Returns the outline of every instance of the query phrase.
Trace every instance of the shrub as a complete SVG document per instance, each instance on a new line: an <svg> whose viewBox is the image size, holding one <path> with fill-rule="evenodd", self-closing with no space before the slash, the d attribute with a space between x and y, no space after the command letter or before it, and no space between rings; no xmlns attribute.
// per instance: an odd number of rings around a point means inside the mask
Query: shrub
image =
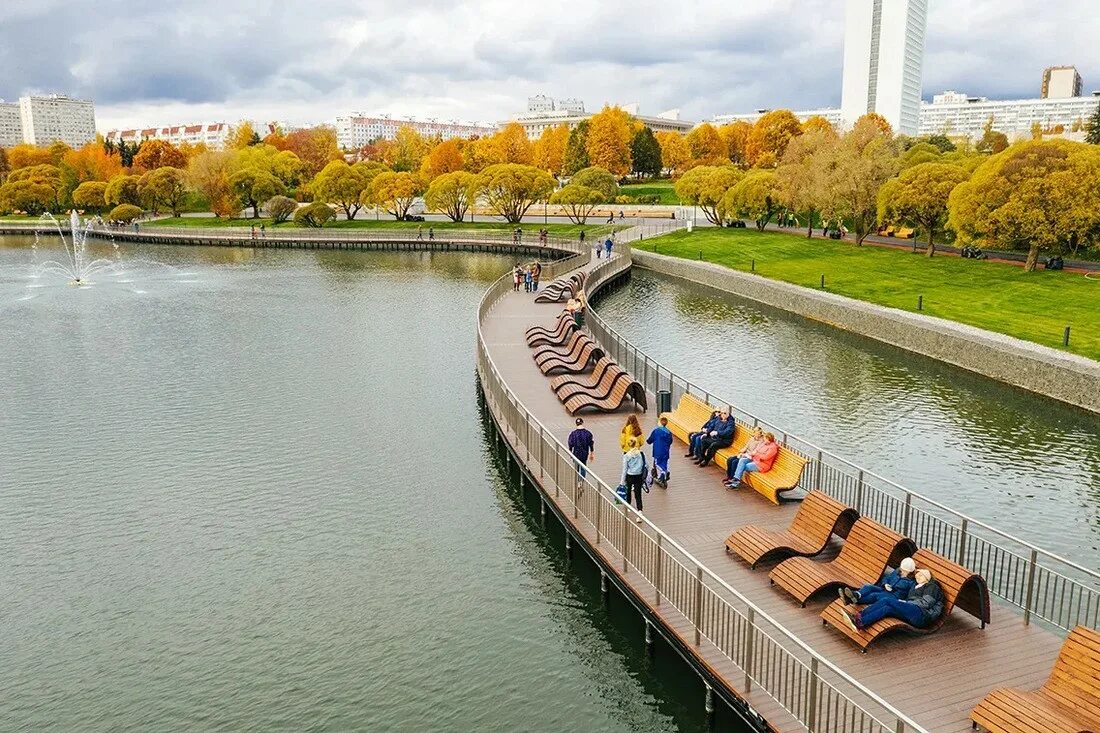
<svg viewBox="0 0 1100 733"><path fill-rule="evenodd" d="M316 202L298 209L294 215L294 222L300 226L304 226L316 228L320 228L336 215L332 208L325 204L320 202Z"/></svg>
<svg viewBox="0 0 1100 733"><path fill-rule="evenodd" d="M657 205L661 203L661 196L658 194L642 194L634 196L634 201L639 204Z"/></svg>
<svg viewBox="0 0 1100 733"><path fill-rule="evenodd" d="M279 224L284 222L294 215L298 207L298 203L292 199L285 196L275 196L267 202L266 206L268 214L272 220L273 224Z"/></svg>
<svg viewBox="0 0 1100 733"><path fill-rule="evenodd" d="M106 217L108 221L126 224L131 222L143 214L141 207L130 204L120 204L110 211Z"/></svg>

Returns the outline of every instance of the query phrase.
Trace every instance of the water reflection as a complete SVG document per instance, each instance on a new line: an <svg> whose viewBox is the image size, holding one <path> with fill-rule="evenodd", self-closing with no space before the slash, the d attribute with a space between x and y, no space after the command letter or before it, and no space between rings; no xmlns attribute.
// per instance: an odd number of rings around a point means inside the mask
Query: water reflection
<svg viewBox="0 0 1100 733"><path fill-rule="evenodd" d="M958 369L739 298L640 270L629 283L598 305L610 324L640 347L687 378L743 408L908 487L1012 533L1037 539L1040 545L1093 568L1100 564L1100 417Z"/></svg>

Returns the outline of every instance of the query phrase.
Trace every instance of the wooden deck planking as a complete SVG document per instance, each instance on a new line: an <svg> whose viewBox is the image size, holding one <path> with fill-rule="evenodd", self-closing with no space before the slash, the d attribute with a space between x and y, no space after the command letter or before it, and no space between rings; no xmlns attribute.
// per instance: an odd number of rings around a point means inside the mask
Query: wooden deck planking
<svg viewBox="0 0 1100 733"><path fill-rule="evenodd" d="M767 573L775 564L763 564L755 571L724 552L723 540L737 527L751 523L775 530L787 527L798 505L775 506L751 489L727 492L721 485L722 472L715 467L700 469L682 457L686 447L676 441L670 463L672 478L667 491L655 486L644 498L646 516L700 561L823 656L929 730L969 731L969 712L990 689L1000 686L1036 688L1046 680L1061 643L1060 637L1036 625L1024 626L1021 615L994 603L991 623L983 631L976 619L957 609L938 633L924 638L900 634L882 639L863 654L839 633L821 624L819 613L836 595L813 597L805 609L778 587L769 585ZM532 413L564 442L575 420L566 412L535 365L522 334L531 325L549 325L562 308L560 304L534 304L532 294L506 293L482 326L488 350L506 383ZM595 456L589 466L611 486L617 484L622 467L618 435L629 409L610 415L583 413L585 423L595 436ZM754 689L747 699L778 728L787 730L793 720L778 704ZM714 647L704 643L702 657L739 691L743 674ZM664 602L662 615L691 645L694 636L690 622ZM652 607L653 587L633 569L624 577ZM656 423L655 398L650 394L650 413L638 415L646 432ZM569 505L563 494L561 506Z"/></svg>

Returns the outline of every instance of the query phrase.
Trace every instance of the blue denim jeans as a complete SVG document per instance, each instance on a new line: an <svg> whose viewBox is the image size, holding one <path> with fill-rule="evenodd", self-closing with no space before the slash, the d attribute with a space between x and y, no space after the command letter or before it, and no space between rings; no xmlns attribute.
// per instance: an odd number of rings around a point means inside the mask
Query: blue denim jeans
<svg viewBox="0 0 1100 733"><path fill-rule="evenodd" d="M898 618L915 627L922 627L926 625L924 613L916 604L888 596L879 600L872 604L863 608L859 613L861 624L866 627L886 617Z"/></svg>
<svg viewBox="0 0 1100 733"><path fill-rule="evenodd" d="M727 463L727 475L732 479L739 482L745 472L754 472L759 470L756 464L752 462L749 457L741 457L735 464L732 460Z"/></svg>

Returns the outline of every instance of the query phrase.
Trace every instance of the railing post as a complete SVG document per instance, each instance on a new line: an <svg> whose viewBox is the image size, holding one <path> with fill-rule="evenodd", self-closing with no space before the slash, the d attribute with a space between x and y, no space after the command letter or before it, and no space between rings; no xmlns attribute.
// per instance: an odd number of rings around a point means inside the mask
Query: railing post
<svg viewBox="0 0 1100 733"><path fill-rule="evenodd" d="M895 725L895 733L905 733L906 727L904 721L898 718Z"/></svg>
<svg viewBox="0 0 1100 733"><path fill-rule="evenodd" d="M908 536L910 529L910 522L912 499L912 493L906 492L904 511L903 527L902 534Z"/></svg>
<svg viewBox="0 0 1100 733"><path fill-rule="evenodd" d="M702 615L702 599L703 595L702 568L697 565L696 572L696 587L694 615L694 641L696 646L699 646L701 642L701 632L700 627Z"/></svg>
<svg viewBox="0 0 1100 733"><path fill-rule="evenodd" d="M864 485L863 476L863 471L860 470L857 477L856 498L855 505L854 507L858 513L863 514Z"/></svg>
<svg viewBox="0 0 1100 733"><path fill-rule="evenodd" d="M603 499L597 490L596 505L596 544L599 545L601 538L601 520Z"/></svg>
<svg viewBox="0 0 1100 733"><path fill-rule="evenodd" d="M817 454L816 463L814 473L814 490L821 490L821 480L822 468L823 452L818 449Z"/></svg>
<svg viewBox="0 0 1100 733"><path fill-rule="evenodd" d="M623 531L624 531L622 553L622 568L625 576L627 572L628 562L628 555L630 547L630 523L624 520ZM626 517L626 513L624 510L624 518Z"/></svg>
<svg viewBox="0 0 1100 733"><path fill-rule="evenodd" d="M817 715L817 705L820 680L818 670L818 657L811 658L810 671L810 682L808 691L807 712L807 728L810 733L816 733Z"/></svg>
<svg viewBox="0 0 1100 733"><path fill-rule="evenodd" d="M1037 551L1033 549L1030 554L1027 581L1027 589L1024 610L1024 621L1025 625L1029 625L1033 601L1034 588L1037 565Z"/></svg>
<svg viewBox="0 0 1100 733"><path fill-rule="evenodd" d="M747 611L747 620L748 628L742 667L745 673L745 681L744 685L746 693L750 692L752 688L752 681L755 635L755 610L750 606Z"/></svg>
<svg viewBox="0 0 1100 733"><path fill-rule="evenodd" d="M965 556L968 524L968 519L963 519L961 523L956 561L959 565L963 565Z"/></svg>
<svg viewBox="0 0 1100 733"><path fill-rule="evenodd" d="M655 605L659 606L661 602L661 596L662 570L663 566L662 557L663 552L662 541L662 534L658 533L656 537L656 545L657 549L656 556L656 563L654 584L655 592Z"/></svg>

